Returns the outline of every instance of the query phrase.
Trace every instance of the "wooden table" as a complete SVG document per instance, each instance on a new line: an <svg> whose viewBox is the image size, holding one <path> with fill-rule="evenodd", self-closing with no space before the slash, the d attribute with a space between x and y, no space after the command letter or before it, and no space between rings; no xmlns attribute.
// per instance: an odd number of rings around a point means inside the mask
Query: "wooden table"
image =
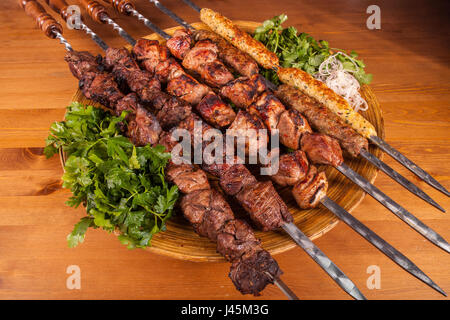
<svg viewBox="0 0 450 320"><path fill-rule="evenodd" d="M57 42L46 39L19 7L16 0L5 0L0 2L0 71L0 279L0 299L7 299L232 299L254 299L239 294L227 277L228 263L195 263L176 260L139 250L126 250L114 236L101 231L88 231L85 243L74 249L67 248L66 236L83 213L83 209L74 210L63 204L70 194L59 185L62 172L57 156L47 161L41 152L49 127L53 121L62 119L66 105L78 85L63 60L64 50ZM387 141L419 164L450 189L450 79L447 4L436 2L432 5L424 1L377 1L381 8L381 30L367 30L366 25L366 10L371 1L234 1L196 1L201 6L209 6L234 19L262 21L279 13L288 13L289 19L287 23L320 39L327 39L332 46L356 50L366 62L368 72L374 74L373 88L384 111ZM340 224L315 242L357 285L369 299L439 299L443 297L404 271L344 224ZM431 244L370 197L366 198L353 214L406 255L446 291L450 292L450 256ZM345 299L349 298L300 248L275 256L285 273L283 280L303 299ZM450 218L412 195L380 172L375 184L450 241ZM386 155L386 162L419 186L446 209L450 210L449 199L421 181ZM162 28L176 25L146 1L136 1L138 9ZM96 46L81 33L66 30L65 34L75 48L100 52ZM78 265L81 270L81 290L69 290L66 286L68 265ZM197 14L179 1L167 0L165 4L190 22L199 21ZM150 33L144 26L130 18L118 17L119 21L135 38ZM368 277L367 268L372 265L380 266L382 288L370 290L366 285ZM121 46L125 43L108 28L94 25L86 19L110 46ZM283 294L273 285L263 292L262 299L284 299Z"/></svg>

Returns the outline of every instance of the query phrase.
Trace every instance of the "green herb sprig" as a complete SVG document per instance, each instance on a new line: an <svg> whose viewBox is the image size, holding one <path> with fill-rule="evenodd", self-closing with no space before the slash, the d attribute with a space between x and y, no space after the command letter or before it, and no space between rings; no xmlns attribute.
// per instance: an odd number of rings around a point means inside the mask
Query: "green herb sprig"
<svg viewBox="0 0 450 320"><path fill-rule="evenodd" d="M101 228L109 232L119 232L119 240L130 248L150 246L153 235L166 229L165 223L172 215L174 205L178 198L178 187L167 185L164 175L164 169L170 158L170 153L165 152L164 146L149 147L135 147L126 137L122 136L118 128L118 124L125 121L125 112L118 118L98 108L74 103L67 108L65 121L52 123L50 134L46 141L45 155L50 157L57 153L60 147L67 155L63 178L63 187L71 189L72 195L67 204L72 207L78 207L81 203L86 207L87 215L78 222L67 238L69 247L74 247L83 241L88 227Z"/></svg>
<svg viewBox="0 0 450 320"><path fill-rule="evenodd" d="M256 29L254 38L264 44L267 48L278 56L281 66L286 68L291 67L299 68L312 75L318 72L319 68L323 61L331 55L331 50L345 52L339 49L329 47L329 42L322 40L318 41L306 33L298 33L297 29L291 26L287 28L280 26L288 19L286 14L282 14L266 21ZM356 71L352 59L358 67L358 71L353 73L356 79L362 84L367 84L371 82L372 78L372 74L366 74L364 70L365 66L362 60L355 59L359 56L354 50L349 55L351 59L343 55L339 55L335 58L342 62L344 69ZM280 83L275 71L271 70L262 70L264 76L276 84Z"/></svg>

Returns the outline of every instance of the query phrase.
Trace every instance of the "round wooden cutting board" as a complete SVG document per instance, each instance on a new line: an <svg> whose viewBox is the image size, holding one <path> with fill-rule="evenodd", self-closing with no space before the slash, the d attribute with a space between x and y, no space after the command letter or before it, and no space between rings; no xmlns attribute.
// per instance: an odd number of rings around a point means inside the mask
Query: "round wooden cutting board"
<svg viewBox="0 0 450 320"><path fill-rule="evenodd" d="M167 224L167 231L159 233L152 238L152 246L147 250L175 258L193 261L224 261L223 257L216 252L215 243L206 238L198 236L190 225L183 217L181 211L177 213ZM322 206L309 210L301 210L297 205L290 192L290 188L281 188L276 188L288 206L297 226L308 236L312 239L318 238L338 224L338 218ZM326 171L329 182L328 196L348 211L351 212L364 198L365 193L359 188L333 168L327 167ZM293 248L296 244L283 231L273 232L259 232L255 235L262 240L263 247L273 255ZM381 109L374 94L369 86L362 86L361 91L369 106L368 111L362 113L376 128L378 136L384 138L384 127ZM352 168L371 182L375 180L377 173L377 169L366 161L361 159L348 159L344 161ZM252 33L261 23L245 21L235 21L236 25L247 32ZM86 104L99 105L85 98L79 89L71 100ZM370 146L370 152L381 159L383 155L380 149ZM245 215L238 206L230 201L236 215L241 217ZM146 38L165 42L156 33L145 37ZM209 29L204 23L193 23L194 28ZM180 26L164 30L170 35Z"/></svg>

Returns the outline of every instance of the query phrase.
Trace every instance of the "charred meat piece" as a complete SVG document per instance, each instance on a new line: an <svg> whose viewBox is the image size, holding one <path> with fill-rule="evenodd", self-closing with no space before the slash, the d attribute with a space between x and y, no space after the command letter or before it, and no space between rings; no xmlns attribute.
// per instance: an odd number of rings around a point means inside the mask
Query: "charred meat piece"
<svg viewBox="0 0 450 320"><path fill-rule="evenodd" d="M326 134L338 140L344 150L354 157L357 157L362 149L368 149L368 140L357 133L339 117L328 109L327 107L293 87L284 84L278 87L275 95L288 106L302 113L308 120L311 126L319 132Z"/></svg>
<svg viewBox="0 0 450 320"><path fill-rule="evenodd" d="M293 220L285 204L278 194L270 181L261 182L257 181L255 183L249 184L242 189L236 196L237 199L245 210L249 213L253 222L264 231L274 230L282 226L286 222L290 222Z"/></svg>
<svg viewBox="0 0 450 320"><path fill-rule="evenodd" d="M260 72L257 64L249 55L244 52L239 50L229 43L226 40L215 33L207 30L196 30L193 36L196 41L199 41L208 39L212 41L217 45L219 58L225 62L229 66L242 75L249 77Z"/></svg>
<svg viewBox="0 0 450 320"><path fill-rule="evenodd" d="M243 294L252 294L257 295L269 284L273 284L274 280L281 276L282 272L277 263L266 250L261 250L246 255L232 264L229 275L230 278L238 290Z"/></svg>
<svg viewBox="0 0 450 320"><path fill-rule="evenodd" d="M303 181L306 177L308 170L309 164L305 153L300 150L287 154L284 154L279 157L278 162L278 167L274 165L275 172L271 175L271 179L276 183L281 186L291 186L299 182Z"/></svg>
<svg viewBox="0 0 450 320"><path fill-rule="evenodd" d="M187 29L177 29L174 33L171 39L166 42L166 45L172 55L181 60L183 59L186 54L190 49L192 45L193 40L191 31Z"/></svg>
<svg viewBox="0 0 450 320"><path fill-rule="evenodd" d="M262 145L267 143L267 131L264 124L257 116L250 114L246 111L240 110L237 115L230 127L227 129L226 134L230 136L245 138L245 146L244 144L246 155L251 151L256 153ZM242 147L239 144L239 138L238 141L238 147Z"/></svg>
<svg viewBox="0 0 450 320"><path fill-rule="evenodd" d="M131 93L126 96L117 102L116 107L115 105L114 113L118 116L120 116L123 111L128 111L131 113L127 115L127 119L135 113L139 105L138 97L135 93Z"/></svg>
<svg viewBox="0 0 450 320"><path fill-rule="evenodd" d="M245 77L241 77L230 82L221 88L220 93L222 96L228 98L232 102L239 108L246 108L256 101L257 97L262 93L267 90L264 78L260 74L255 74L249 78Z"/></svg>
<svg viewBox="0 0 450 320"><path fill-rule="evenodd" d="M292 193L298 205L303 209L315 208L319 203L322 198L326 195L328 184L325 173L323 172L318 172L317 168L311 165L308 174L305 180L298 183L292 188Z"/></svg>
<svg viewBox="0 0 450 320"><path fill-rule="evenodd" d="M163 128L170 128L175 126L190 115L192 111L190 105L183 101L174 97L169 97L165 102L161 109L157 113L156 117L159 122Z"/></svg>
<svg viewBox="0 0 450 320"><path fill-rule="evenodd" d="M240 164L235 164L230 167L226 172L222 172L222 174L220 177L220 185L226 194L233 196L237 194L245 188L246 186L251 185L256 183L257 181L256 179L244 165Z"/></svg>
<svg viewBox="0 0 450 320"><path fill-rule="evenodd" d="M203 170L198 170L194 171L193 166L185 164L183 165L172 165L167 169L166 173L168 181L172 182L178 186L179 190L183 193L188 194L197 190L201 190L210 188L208 180L206 174Z"/></svg>
<svg viewBox="0 0 450 320"><path fill-rule="evenodd" d="M217 251L225 257L229 261L235 261L240 259L245 254L257 251L261 251L260 241L255 236L252 229L245 221L234 219L227 222L222 230L217 236Z"/></svg>
<svg viewBox="0 0 450 320"><path fill-rule="evenodd" d="M155 71L155 76L160 82L165 83L186 73L185 72L184 70L181 66L173 57L161 62L156 66Z"/></svg>
<svg viewBox="0 0 450 320"><path fill-rule="evenodd" d="M123 98L124 96L120 91L116 82L111 74L106 73L90 72L86 72L81 78L79 82L79 87L83 93L85 97L99 103L108 108L113 109L117 102Z"/></svg>
<svg viewBox="0 0 450 320"><path fill-rule="evenodd" d="M218 233L221 231L226 223L227 222L234 219L233 213L229 205L220 193L214 189L210 189L210 194L209 209L203 217L202 223L198 226L197 230L199 234L207 236L210 240L216 241Z"/></svg>
<svg viewBox="0 0 450 320"><path fill-rule="evenodd" d="M133 143L137 146L144 146L148 144L155 145L159 140L159 136L162 130L158 122L154 116L149 112L141 106L137 106L136 113L134 119L130 120L128 124L128 130L127 135Z"/></svg>
<svg viewBox="0 0 450 320"><path fill-rule="evenodd" d="M167 92L189 103L194 105L198 104L201 100L210 90L208 87L200 83L190 76L186 74L182 74L181 76L172 79L168 82L167 87Z"/></svg>
<svg viewBox="0 0 450 320"><path fill-rule="evenodd" d="M157 40L139 39L133 48L133 52L135 56L137 61L148 71L152 74L154 74L156 68L159 63L168 59L170 54L167 47L160 45Z"/></svg>
<svg viewBox="0 0 450 320"><path fill-rule="evenodd" d="M307 155L310 161L317 164L322 164L335 166L339 166L343 162L342 151L339 145L338 141L326 135L318 133L304 134L301 140L301 148Z"/></svg>
<svg viewBox="0 0 450 320"><path fill-rule="evenodd" d="M211 40L203 40L196 43L194 47L185 54L182 65L187 69L200 75L205 82L210 85L220 87L233 80L234 78L232 74L228 70L223 63L219 61L217 56L218 48Z"/></svg>
<svg viewBox="0 0 450 320"><path fill-rule="evenodd" d="M251 114L255 114L263 120L266 126L270 130L277 129L281 114L286 110L279 100L272 94L266 91L260 95L254 103L249 106L248 110Z"/></svg>
<svg viewBox="0 0 450 320"><path fill-rule="evenodd" d="M211 189L204 189L200 190L197 190L183 196L180 204L185 218L193 225L196 231L203 221L205 215L210 209L211 193ZM207 236L207 234L202 234L200 235Z"/></svg>
<svg viewBox="0 0 450 320"><path fill-rule="evenodd" d="M64 59L68 64L71 71L74 76L79 80L83 77L83 75L89 72L97 72L102 71L101 69L102 60L101 56L94 57L91 53L84 51L70 51L66 53Z"/></svg>
<svg viewBox="0 0 450 320"><path fill-rule="evenodd" d="M205 120L210 124L215 127L221 128L229 125L235 119L236 115L234 111L230 106L226 104L213 92L209 92L200 102L196 107L196 109Z"/></svg>
<svg viewBox="0 0 450 320"><path fill-rule="evenodd" d="M300 139L304 133L311 133L312 131L308 123L304 117L297 111L292 109L283 112L280 117L277 127L279 131L280 138L280 142L285 146L294 150L300 149Z"/></svg>

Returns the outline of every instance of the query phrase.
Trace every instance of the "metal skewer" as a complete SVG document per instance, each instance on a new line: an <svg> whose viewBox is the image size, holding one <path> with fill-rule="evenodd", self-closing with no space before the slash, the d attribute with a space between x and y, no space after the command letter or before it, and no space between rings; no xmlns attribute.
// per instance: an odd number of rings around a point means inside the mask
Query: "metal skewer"
<svg viewBox="0 0 450 320"><path fill-rule="evenodd" d="M384 140L377 136L372 136L368 139L408 169L419 177L428 184L445 194L445 195L450 196L450 192L444 187L428 173L422 169L417 165L406 157L397 150L391 146ZM195 10L195 11L199 12L202 10L190 0L181 0L185 3ZM437 207L434 203L421 196L405 186L408 190L417 195L442 211L445 212L438 204ZM395 179L387 172L380 168L382 170L390 176ZM400 181L396 181L403 185Z"/></svg>
<svg viewBox="0 0 450 320"><path fill-rule="evenodd" d="M66 39L62 35L63 30L61 25L51 16L47 13L43 7L35 0L19 0L20 6L25 10L26 14L35 19L36 23L46 35L51 38L55 38L59 39L62 44L64 44L66 51L73 51L72 47ZM291 300L299 300L293 291L279 278L272 279L275 285ZM108 46L106 46L105 51L107 50ZM96 37L101 40L98 36ZM92 32L94 35L96 34Z"/></svg>
<svg viewBox="0 0 450 320"><path fill-rule="evenodd" d="M133 46L134 46L136 42L131 35L130 35L120 26L112 19L110 17L106 10L106 9L103 5L96 1L90 0L79 0L84 7L90 16L95 22L105 24L112 26L115 31L124 39ZM47 1L47 3L55 1L53 0L45 0ZM64 0L58 0L61 1L66 1Z"/></svg>
<svg viewBox="0 0 450 320"><path fill-rule="evenodd" d="M433 230L424 224L418 219L364 178L358 174L344 163L336 167L336 169L361 188L390 210L401 219L412 227L430 241L447 252L450 252L449 250L450 246L447 241ZM444 210L439 205L422 191L405 178L391 168L386 164L367 151L364 151L360 154L366 159L385 172L391 177L410 191L438 208ZM175 15L173 11L171 15ZM179 16L178 19L182 20ZM428 201L429 198L431 202Z"/></svg>
<svg viewBox="0 0 450 320"><path fill-rule="evenodd" d="M407 271L433 288L445 296L447 294L438 286L410 260L400 252L385 241L349 213L328 197L324 197L321 201L322 204L372 244L396 263ZM154 24L151 29L167 39L171 37ZM380 162L382 162L368 152L363 154L370 158L370 155ZM411 215L410 220L417 220L414 222L420 221ZM176 14L172 12L172 16ZM390 169L386 164L385 166ZM183 19L179 18L177 19L181 20ZM186 21L185 24L189 24Z"/></svg>

